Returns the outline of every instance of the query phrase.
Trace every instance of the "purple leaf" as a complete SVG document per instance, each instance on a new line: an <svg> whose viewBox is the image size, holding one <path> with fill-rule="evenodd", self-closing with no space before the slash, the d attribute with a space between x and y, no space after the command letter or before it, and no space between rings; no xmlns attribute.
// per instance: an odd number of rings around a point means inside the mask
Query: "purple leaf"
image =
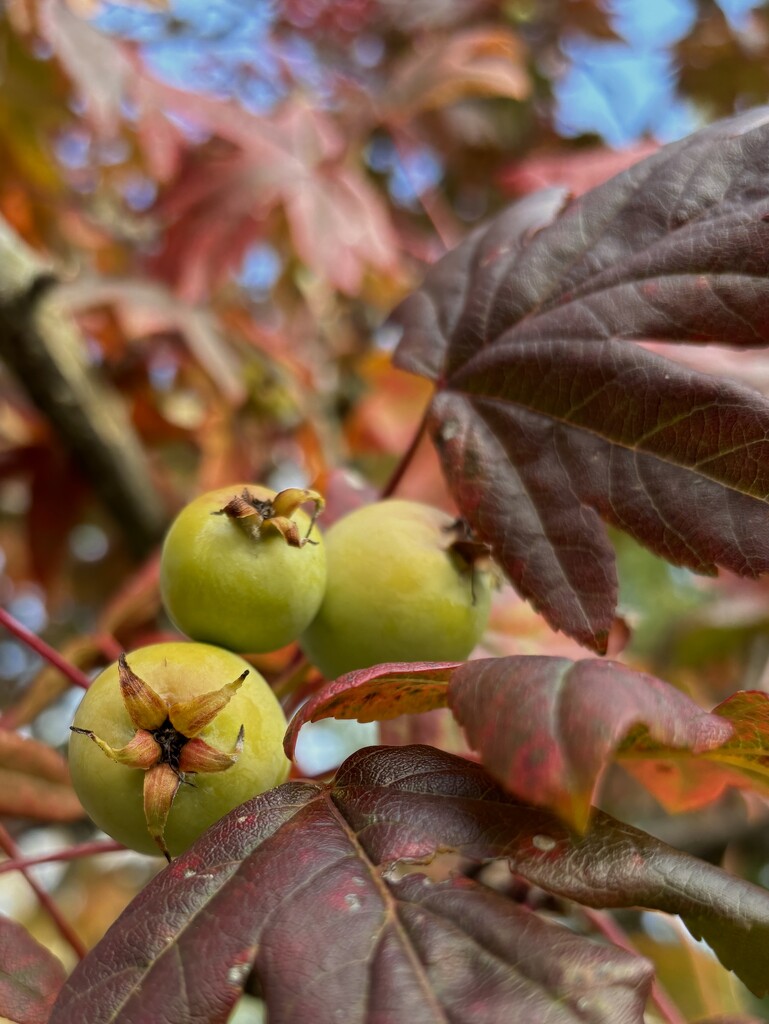
<svg viewBox="0 0 769 1024"><path fill-rule="evenodd" d="M719 342L741 347L769 344L769 113L763 109L716 124L664 149L562 208L559 193L535 194L516 204L434 266L422 286L393 315L405 331L395 359L399 366L433 378L438 388L428 422L456 501L481 540L489 543L517 589L542 612L550 624L603 653L616 605L616 562L601 519L623 529L673 563L711 574L720 566L751 577L769 569L769 402L752 389L690 369L651 352L634 341Z"/></svg>
<svg viewBox="0 0 769 1024"><path fill-rule="evenodd" d="M403 715L420 714L446 706L449 682L452 673L461 663L426 663L395 663L380 665L347 673L325 686L302 706L290 722L284 741L284 748L288 758L293 758L298 734L303 724L327 718L345 719L366 722L388 720Z"/></svg>
<svg viewBox="0 0 769 1024"><path fill-rule="evenodd" d="M506 859L515 871L551 892L597 907L642 906L683 914L691 930L708 938L721 957L757 992L765 990L769 973L769 894L602 814L586 837L575 838L555 816L515 802L477 765L429 747L367 748L348 758L331 786L289 782L231 812L144 889L67 981L49 1024L96 1024L117 1019L123 1024L163 1024L185 1020L225 1022L252 964L260 977L272 1024L293 1020L334 1021L342 1005L348 1022L467 1019L470 997L498 1015L476 1019L551 1019L531 1015L531 984L536 979L554 1021L573 1018L555 1016L586 982L581 965L596 966L590 1021L643 1018L619 1013L646 992L649 978L645 963L607 953L604 961L590 942L543 931L479 887L394 880L387 869L399 860L430 861L438 851L454 851L473 860ZM524 965L515 950L527 947L519 927L530 928L531 948L557 948L560 960ZM509 946L509 960L478 970L478 962L498 945L502 928ZM445 974L448 956L456 958L452 976L473 979L471 991L460 981L452 988Z"/></svg>
<svg viewBox="0 0 769 1024"><path fill-rule="evenodd" d="M581 831L587 827L591 804L602 775L620 745L633 730L644 739L651 758L659 745L701 753L721 746L731 738L734 729L728 721L702 710L694 701L667 683L616 662L590 659L574 662L564 658L521 656L467 662L452 673L447 701L467 735L470 746L478 752L489 772L518 798L551 809ZM631 742L622 750L631 757L636 748Z"/></svg>
<svg viewBox="0 0 769 1024"><path fill-rule="evenodd" d="M59 961L48 950L35 940L23 926L0 915L0 1019L11 1021L15 1024L46 1024L55 998L66 976L64 969Z"/></svg>

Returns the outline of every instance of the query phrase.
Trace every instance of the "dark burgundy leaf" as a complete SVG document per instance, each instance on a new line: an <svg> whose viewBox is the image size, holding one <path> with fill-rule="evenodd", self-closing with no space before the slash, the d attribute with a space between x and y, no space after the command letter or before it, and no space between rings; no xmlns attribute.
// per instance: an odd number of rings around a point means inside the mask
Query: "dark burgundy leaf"
<svg viewBox="0 0 769 1024"><path fill-rule="evenodd" d="M16 1024L46 1024L55 998L66 976L63 966L49 951L35 940L23 926L0 915L0 1018Z"/></svg>
<svg viewBox="0 0 769 1024"><path fill-rule="evenodd" d="M120 1019L121 1024L168 1024L183 1020L224 1022L253 963L261 980L272 1024L292 1020L335 1021L342 1005L348 1022L465 1019L470 996L490 1007L506 1008L511 1019L544 1020L520 1013L531 1008L528 984L507 988L518 968L508 966L474 972L474 990L446 989L443 975L449 917L462 902L461 922L456 925L456 972L463 977L478 957L494 948L504 909L482 889L420 884L419 894L392 879L387 869L399 860L430 861L438 851L454 851L473 860L507 859L518 873L550 892L597 907L642 906L682 914L694 934L703 934L726 964L757 992L765 991L769 977L769 894L600 813L588 835L578 839L553 815L515 802L476 764L431 748L415 747L362 749L345 762L331 786L290 782L237 808L147 886L69 979L54 1009L49 1024L93 1024ZM642 1020L634 1015L599 1016L628 1005L632 988L643 994L649 979L644 964L610 957L596 975L591 1012L584 1020ZM570 989L566 976L585 983L577 963L598 965L598 953L587 943L564 953L562 981L547 963L524 968L530 981L538 969L554 1013ZM553 946L564 939L531 926ZM510 924L511 959L520 940Z"/></svg>
<svg viewBox="0 0 769 1024"><path fill-rule="evenodd" d="M417 714L443 707L447 704L448 682L452 673L461 663L430 663L399 663L379 665L347 673L327 685L302 706L292 720L286 733L284 747L288 757L293 758L298 732L304 724L327 718L352 719L362 722L383 721L406 714Z"/></svg>
<svg viewBox="0 0 769 1024"><path fill-rule="evenodd" d="M66 983L48 1024L101 1024L118 1019L121 1024L166 1024L197 1019L212 1024L226 1021L255 959L259 924L277 910L277 930L287 917L280 912L281 901L291 895L292 884L306 882L333 853L326 853L321 814L314 814L320 826L314 843L301 843L302 830L313 827L314 801L321 797L322 787L304 783L288 783L233 811L141 891L87 958L80 963ZM279 956L286 968L302 970L302 964L294 965L304 933L304 923L281 950L278 943L286 937L283 932L273 948L262 948L266 961ZM311 968L316 951L305 966ZM273 983L271 968L266 976Z"/></svg>
<svg viewBox="0 0 769 1024"><path fill-rule="evenodd" d="M582 1021L600 1021L609 1024L644 1020L644 1008L652 978L652 966L646 961L613 948L591 943L482 887L462 877L434 885L425 876L414 874L390 886L400 927L404 929L419 958L441 1005L451 1009L447 1018L433 1012L427 1002L424 1017L413 1017L413 1004L402 1007L408 1016L400 1017L394 1004L389 1021L453 1019L481 1024L513 1019L551 1024ZM395 944L393 934L384 937L380 947L383 961Z"/></svg>
<svg viewBox="0 0 769 1024"><path fill-rule="evenodd" d="M554 811L580 831L587 826L591 804L602 775L620 745L624 756L642 764L646 759L655 764L673 748L690 750L694 756L715 751L733 738L735 726L728 715L706 713L688 697L665 682L612 661L534 656L511 656L460 663L426 663L382 665L345 674L308 700L290 722L284 744L287 755L292 758L298 733L304 724L327 718L386 721L400 715L423 712L448 705L464 729L471 749L477 751L490 773L518 798ZM737 739L723 747L732 763L737 755ZM758 732L754 715L751 735Z"/></svg>
<svg viewBox="0 0 769 1024"><path fill-rule="evenodd" d="M766 497L769 493L769 402L748 387L702 374L649 351L633 341L720 342L735 346L769 345L769 110L762 108L710 127L667 147L561 209L558 193L535 194L519 202L437 264L424 283L393 315L405 331L395 359L399 366L435 379L438 389L428 423L456 501L482 541L489 543L514 584L553 625L599 651L604 651L616 604L615 559L600 518L621 528L671 562L708 574L722 566L751 577L769 569Z"/></svg>
<svg viewBox="0 0 769 1024"><path fill-rule="evenodd" d="M461 881L436 886L420 876L389 884L360 847L353 831L336 810L331 792L310 785L291 783L240 808L205 846L180 859L139 896L97 949L73 975L50 1023L87 1020L93 1024L119 1017L120 1022L224 1021L253 960L260 975L272 1022L337 1020L339 1006L345 1006L345 1021L445 1021L450 1014L457 1019L494 1022L513 1012L533 1023L641 1021L651 976L647 962L575 937L541 921L481 886Z"/></svg>
<svg viewBox="0 0 769 1024"><path fill-rule="evenodd" d="M428 747L369 748L352 756L337 772L333 799L357 834L368 856L378 863L402 859L427 860L438 850L455 850L472 859L507 858L513 870L545 890L594 908L643 907L681 915L690 932L707 940L725 966L734 971L756 995L769 993L769 892L664 843L599 811L594 815L588 834L577 836L553 814L517 803L496 786L481 766ZM389 772L398 781L394 790L383 792Z"/></svg>
<svg viewBox="0 0 769 1024"><path fill-rule="evenodd" d="M722 746L732 737L733 727L727 720L703 711L695 702L667 683L616 662L593 659L578 661L552 657L518 656L468 662L452 673L447 702L466 732L471 747L479 753L487 769L515 795L530 803L550 808L581 831L587 826L591 803L603 772L631 730L650 747L685 748L697 754ZM623 750L632 758L636 747L631 742Z"/></svg>

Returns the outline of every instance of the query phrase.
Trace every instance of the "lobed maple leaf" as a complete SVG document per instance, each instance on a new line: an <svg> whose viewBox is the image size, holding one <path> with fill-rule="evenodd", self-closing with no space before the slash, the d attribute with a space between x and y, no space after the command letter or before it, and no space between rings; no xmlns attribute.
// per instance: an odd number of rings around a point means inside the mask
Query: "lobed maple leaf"
<svg viewBox="0 0 769 1024"><path fill-rule="evenodd" d="M769 893L600 813L586 836L576 837L553 815L514 801L477 765L428 746L361 749L344 763L330 786L292 781L233 810L145 888L69 978L53 1010L49 1024L97 1024L118 1018L123 1024L150 1024L161 1005L167 1019L225 1022L252 966L260 977L271 1022L312 1018L320 1024L337 1020L340 1005L349 1024L375 1019L383 1022L524 1019L531 1022L641 1022L651 977L646 961L553 928L482 886L464 881L433 882L420 875L397 879L397 861L426 862L449 850L473 861L507 860L514 872L549 892L595 907L644 907L680 914L694 935L705 937L720 957L757 995L766 991L769 977Z"/></svg>
<svg viewBox="0 0 769 1024"><path fill-rule="evenodd" d="M673 563L710 575L720 566L750 577L769 570L769 401L749 387L709 376L654 353L637 342L719 343L748 348L769 344L769 183L764 172L769 154L769 108L762 108L710 126L634 165L628 170L570 203L559 189L528 196L482 228L430 270L422 287L403 302L392 318L404 328L395 364L436 381L427 423L455 500L480 539L490 545L516 588L556 627L601 653L605 651L617 597L615 557L601 519L620 528Z"/></svg>

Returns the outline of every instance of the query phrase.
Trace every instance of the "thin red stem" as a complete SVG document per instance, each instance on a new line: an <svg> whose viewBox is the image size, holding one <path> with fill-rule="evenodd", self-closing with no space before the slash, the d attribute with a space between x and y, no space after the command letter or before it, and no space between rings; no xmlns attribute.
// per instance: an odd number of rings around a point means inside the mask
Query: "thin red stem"
<svg viewBox="0 0 769 1024"><path fill-rule="evenodd" d="M55 853L26 857L21 857L10 859L0 864L0 874L15 870L23 870L29 867L45 863L70 861L79 858L103 853L107 853L125 849L122 844L114 840L101 841L98 840L75 845Z"/></svg>
<svg viewBox="0 0 769 1024"><path fill-rule="evenodd" d="M88 689L90 682L83 672L68 662L54 649L39 637L26 628L5 610L0 607L0 624L67 677L73 684L84 689Z"/></svg>
<svg viewBox="0 0 769 1024"><path fill-rule="evenodd" d="M66 918L50 896L29 872L25 866L20 869L26 880L35 893L41 906L49 916L63 938L72 948L79 959L83 959L87 953L87 949ZM15 842L5 828L0 824L0 846L7 855L14 860L21 860L20 852Z"/></svg>
<svg viewBox="0 0 769 1024"><path fill-rule="evenodd" d="M615 945L637 956L639 955L626 933L610 914L581 906L581 911L585 917L597 931ZM664 989L656 979L652 983L651 995L660 1015L667 1024L686 1024L686 1018L680 1012Z"/></svg>
<svg viewBox="0 0 769 1024"><path fill-rule="evenodd" d="M400 460L393 473L381 493L380 498L384 499L392 496L400 484L426 432L428 411L426 410L408 448Z"/></svg>

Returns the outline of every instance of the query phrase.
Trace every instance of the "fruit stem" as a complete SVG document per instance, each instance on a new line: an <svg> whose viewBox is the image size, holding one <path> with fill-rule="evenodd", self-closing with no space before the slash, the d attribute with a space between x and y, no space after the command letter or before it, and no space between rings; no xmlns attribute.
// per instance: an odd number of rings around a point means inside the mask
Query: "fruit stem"
<svg viewBox="0 0 769 1024"><path fill-rule="evenodd" d="M33 890L41 906L47 913L61 935L72 948L79 959L84 959L87 953L85 946L68 921L51 897L30 873L28 867L20 867L23 876ZM19 849L8 831L0 824L0 848L13 860L21 860Z"/></svg>
<svg viewBox="0 0 769 1024"><path fill-rule="evenodd" d="M426 431L429 405L423 415L419 425L408 447L382 491L379 500L391 497L400 484L419 446Z"/></svg>
<svg viewBox="0 0 769 1024"><path fill-rule="evenodd" d="M282 675L278 677L272 685L273 691L278 699L282 702L289 697L303 684L311 667L307 658L300 654L298 658L293 661Z"/></svg>
<svg viewBox="0 0 769 1024"><path fill-rule="evenodd" d="M68 662L54 649L39 637L20 623L4 609L0 608L0 624L20 640L61 672L75 685L87 690L90 682L83 672Z"/></svg>

